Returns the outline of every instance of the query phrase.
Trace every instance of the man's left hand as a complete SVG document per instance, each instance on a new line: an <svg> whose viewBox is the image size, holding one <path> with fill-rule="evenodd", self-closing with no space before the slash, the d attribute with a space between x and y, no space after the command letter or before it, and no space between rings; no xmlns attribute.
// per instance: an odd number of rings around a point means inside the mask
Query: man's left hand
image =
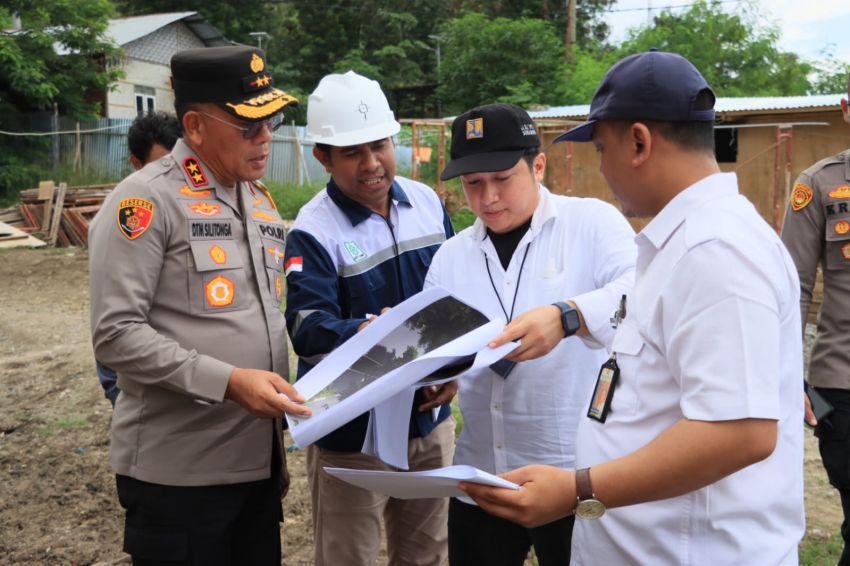
<svg viewBox="0 0 850 566"><path fill-rule="evenodd" d="M456 380L439 385L428 386L421 388L422 393L426 401L418 407L418 412L424 412L428 410L436 408L451 401L457 393L458 385Z"/></svg>
<svg viewBox="0 0 850 566"><path fill-rule="evenodd" d="M503 478L521 485L520 490L514 490L461 481L460 488L466 493L483 509L489 513L506 519L531 529L546 524L572 514L576 503L575 473L551 466L541 465L529 465L501 475Z"/></svg>

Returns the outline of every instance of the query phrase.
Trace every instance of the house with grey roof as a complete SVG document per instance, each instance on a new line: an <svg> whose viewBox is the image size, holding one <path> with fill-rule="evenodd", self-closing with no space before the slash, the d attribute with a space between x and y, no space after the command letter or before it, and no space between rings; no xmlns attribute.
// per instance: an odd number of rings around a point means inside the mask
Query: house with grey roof
<svg viewBox="0 0 850 566"><path fill-rule="evenodd" d="M124 77L118 80L113 88L102 94L102 112L106 118L134 118L138 113L156 110L174 112L174 98L170 80L170 60L173 54L184 49L231 45L199 12L187 11L120 18L109 20L107 34L125 52L118 62L124 72Z"/></svg>

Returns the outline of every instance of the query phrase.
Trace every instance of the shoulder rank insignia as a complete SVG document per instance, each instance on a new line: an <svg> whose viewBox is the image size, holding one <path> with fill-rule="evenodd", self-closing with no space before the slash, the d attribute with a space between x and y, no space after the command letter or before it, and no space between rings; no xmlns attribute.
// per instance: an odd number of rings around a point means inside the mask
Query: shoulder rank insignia
<svg viewBox="0 0 850 566"><path fill-rule="evenodd" d="M200 202L196 203L190 204L188 206L194 213L209 217L218 215L221 211L221 206L217 204L210 204L206 202Z"/></svg>
<svg viewBox="0 0 850 566"><path fill-rule="evenodd" d="M806 207L813 199L813 189L804 183L796 183L794 186L791 197L791 206L793 211L799 211Z"/></svg>
<svg viewBox="0 0 850 566"><path fill-rule="evenodd" d="M835 223L834 228L834 232L838 235L844 235L850 232L850 222L844 220L840 220Z"/></svg>
<svg viewBox="0 0 850 566"><path fill-rule="evenodd" d="M183 185L180 189L180 193L186 196L193 198L204 198L208 197L212 195L212 191L207 189L205 190L194 190L187 186L188 185Z"/></svg>
<svg viewBox="0 0 850 566"><path fill-rule="evenodd" d="M828 193L828 197L836 199L850 199L850 185L843 185Z"/></svg>
<svg viewBox="0 0 850 566"><path fill-rule="evenodd" d="M154 204L147 200L139 198L124 199L120 201L117 213L117 222L122 234L129 240L134 240L143 234L151 224L154 212Z"/></svg>
<svg viewBox="0 0 850 566"><path fill-rule="evenodd" d="M197 159L189 157L184 160L183 167L194 187L199 187L207 185L208 182Z"/></svg>

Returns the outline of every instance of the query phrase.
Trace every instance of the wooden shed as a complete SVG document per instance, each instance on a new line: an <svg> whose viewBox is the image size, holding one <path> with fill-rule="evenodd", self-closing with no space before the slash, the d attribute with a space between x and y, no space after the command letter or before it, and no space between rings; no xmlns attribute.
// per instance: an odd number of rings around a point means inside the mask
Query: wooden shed
<svg viewBox="0 0 850 566"><path fill-rule="evenodd" d="M778 97L718 98L716 105L718 120L715 132L717 158L723 170L737 172L741 191L751 200L765 219L778 230L781 224L791 186L799 173L820 159L850 148L850 127L843 121L839 106L841 95L820 95L814 96ZM590 110L588 104L530 112L542 135L548 160L546 184L555 193L592 196L617 204L599 171L599 159L592 144L574 143L551 144L555 136L585 119ZM630 219L636 228L642 227L646 220Z"/></svg>
<svg viewBox="0 0 850 566"><path fill-rule="evenodd" d="M779 230L792 185L799 173L817 161L850 147L850 127L843 121L840 109L841 94L815 96L719 98L716 104L718 122L715 130L716 152L722 170L737 172L741 192L751 200L766 220ZM589 105L576 105L529 111L541 135L548 162L545 184L555 193L599 198L618 205L599 171L599 158L590 143L570 143L552 144L552 140L559 134L584 121L589 113ZM420 158L428 148L419 146L421 134L428 132L436 139L438 172L445 166L452 118L441 120L401 120L412 126L413 150L412 176L418 179ZM634 227L639 230L649 220L630 218ZM447 195L445 184L438 181L437 191Z"/></svg>

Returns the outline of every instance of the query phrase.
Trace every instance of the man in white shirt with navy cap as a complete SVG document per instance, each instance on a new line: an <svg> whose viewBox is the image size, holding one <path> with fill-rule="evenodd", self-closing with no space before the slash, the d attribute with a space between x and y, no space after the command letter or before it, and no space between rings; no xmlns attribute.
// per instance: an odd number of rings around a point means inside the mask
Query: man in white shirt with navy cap
<svg viewBox="0 0 850 566"><path fill-rule="evenodd" d="M713 152L714 93L697 69L680 55L651 51L624 58L610 69L594 96L588 121L559 137L560 141L592 142L601 156L601 172L619 201L635 215L654 218L635 238L638 249L635 286L617 313L612 358L601 368L587 416L579 422L575 473L547 466L526 466L505 475L523 487L518 491L463 484L468 493L487 511L532 526L575 512L577 519L573 537L572 564L740 564L757 565L798 564L797 546L804 533L802 458L802 367L798 279L792 260L776 234L738 190L735 174L720 172ZM502 339L511 339L517 330L508 327Z"/></svg>

